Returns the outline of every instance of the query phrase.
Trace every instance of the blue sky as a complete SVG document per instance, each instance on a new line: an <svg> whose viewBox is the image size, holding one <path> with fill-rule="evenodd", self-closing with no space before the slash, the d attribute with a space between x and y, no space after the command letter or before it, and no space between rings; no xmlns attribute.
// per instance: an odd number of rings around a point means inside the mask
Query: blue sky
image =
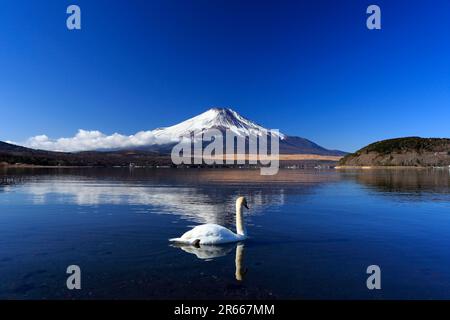
<svg viewBox="0 0 450 320"><path fill-rule="evenodd" d="M119 133L128 134L174 124L202 112L212 106L229 106L249 118L269 128L277 128L286 134L302 136L329 148L353 151L376 140L404 136L450 137L450 2L446 0L420 1L322 1L190 0L132 1L52 0L44 1L2 0L0 15L0 111L1 117L0 140L23 141L32 136L45 134L52 138L71 137L80 129L99 130L106 134ZM66 27L66 7L71 4L80 5L82 12L82 31L69 31ZM371 31L366 28L366 9L369 4L379 4L382 12L382 30Z"/></svg>

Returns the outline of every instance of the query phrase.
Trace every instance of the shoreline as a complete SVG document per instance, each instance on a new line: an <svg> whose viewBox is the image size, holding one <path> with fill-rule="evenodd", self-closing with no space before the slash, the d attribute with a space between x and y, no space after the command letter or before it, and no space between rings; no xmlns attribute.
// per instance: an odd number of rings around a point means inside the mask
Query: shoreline
<svg viewBox="0 0 450 320"><path fill-rule="evenodd" d="M334 168L338 170L353 169L365 170L380 169L421 169L419 170L428 169L437 169L435 168L442 169L450 169L450 167L445 166L441 167L429 166L349 166L343 165L341 166L335 166Z"/></svg>
<svg viewBox="0 0 450 320"><path fill-rule="evenodd" d="M130 167L148 168L173 167L201 167L234 166L255 166L260 167L261 163L248 163L251 161L272 161L279 160L280 166L305 165L313 166L312 162L317 162L314 166L323 164L323 162L329 162L334 166L343 156L316 155L314 154L281 154L277 157L270 155L258 155L238 154L233 156L209 157L205 157L205 161L215 161L220 160L224 163L208 165L204 163L202 164L197 164L194 157L191 162L183 165L174 165L171 161L169 157L167 161L162 161L151 164L138 163L140 161L130 161ZM24 163L16 163L0 162L0 169L11 168L52 168L56 169L71 168L112 168L116 167L125 168L129 167L128 164L109 162L102 165L48 165ZM240 164L242 163L227 164L226 161L230 159L234 161L243 161L246 163Z"/></svg>
<svg viewBox="0 0 450 320"><path fill-rule="evenodd" d="M5 168L10 168L39 169L43 168L48 169L60 169L83 168L129 168L126 166L63 166L47 166L43 165L21 164L0 164L0 169ZM389 169L417 169L421 170L426 169L450 169L450 167L445 166L443 167L421 166L334 166L333 169L340 170L345 170L349 169L354 170L366 170ZM135 168L170 168L170 166L136 166ZM189 166L179 166L185 168L216 168L216 166L207 166L199 167L193 165ZM177 169L177 166L173 167Z"/></svg>
<svg viewBox="0 0 450 320"><path fill-rule="evenodd" d="M48 166L42 165L24 164L0 164L0 169L3 168L55 168L53 169L60 168L62 169L67 168L97 168L94 166Z"/></svg>

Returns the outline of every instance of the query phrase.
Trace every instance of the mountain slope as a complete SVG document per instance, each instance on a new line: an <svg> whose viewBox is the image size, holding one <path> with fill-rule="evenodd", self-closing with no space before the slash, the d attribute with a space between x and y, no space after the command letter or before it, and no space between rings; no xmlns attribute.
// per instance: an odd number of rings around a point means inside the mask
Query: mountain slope
<svg viewBox="0 0 450 320"><path fill-rule="evenodd" d="M322 155L339 156L343 156L348 153L342 151L336 150L330 150L323 147L307 139L299 137L291 136L285 136L285 139L280 141L280 154L311 154Z"/></svg>
<svg viewBox="0 0 450 320"><path fill-rule="evenodd" d="M28 148L12 144L0 141L0 151L17 152L19 152L32 151L33 149Z"/></svg>
<svg viewBox="0 0 450 320"><path fill-rule="evenodd" d="M143 149L148 150L166 152L171 149L170 146L179 141L181 137L190 135L190 132L199 132L194 138L201 138L201 134L207 132L212 129L218 130L224 133L227 130L240 137L259 136L263 134L267 134L269 130L242 116L235 111L229 108L212 108L201 114L192 118L170 127L156 129L151 132L155 138L156 144L144 147ZM280 154L312 154L323 155L342 156L347 153L335 150L329 150L320 146L313 142L304 138L288 136L282 133L272 133L271 131L270 136L280 138Z"/></svg>
<svg viewBox="0 0 450 320"><path fill-rule="evenodd" d="M346 155L339 164L343 166L446 166L450 165L450 139L444 138L431 138L407 137L405 138L400 138L385 140L373 143L351 154Z"/></svg>

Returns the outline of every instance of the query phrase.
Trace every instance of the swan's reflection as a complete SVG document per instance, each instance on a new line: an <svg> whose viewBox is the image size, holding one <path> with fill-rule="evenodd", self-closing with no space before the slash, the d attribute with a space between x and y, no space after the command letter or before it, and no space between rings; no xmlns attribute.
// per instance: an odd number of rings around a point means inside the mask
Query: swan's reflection
<svg viewBox="0 0 450 320"><path fill-rule="evenodd" d="M178 248L188 253L193 254L198 258L204 260L209 260L228 255L236 246L235 259L235 278L239 281L243 281L246 274L248 270L244 265L244 243L236 243L238 244L210 245L203 245L198 246L178 244L173 244L170 246Z"/></svg>
<svg viewBox="0 0 450 320"><path fill-rule="evenodd" d="M241 281L245 278L244 277L248 270L247 268L243 267L244 253L244 244L238 244L236 248L235 265L235 276L236 280Z"/></svg>
<svg viewBox="0 0 450 320"><path fill-rule="evenodd" d="M212 259L224 256L231 252L235 245L205 245L196 247L192 245L186 245L175 243L171 246L179 248L184 251L188 253L193 254L198 258L204 260L212 260Z"/></svg>

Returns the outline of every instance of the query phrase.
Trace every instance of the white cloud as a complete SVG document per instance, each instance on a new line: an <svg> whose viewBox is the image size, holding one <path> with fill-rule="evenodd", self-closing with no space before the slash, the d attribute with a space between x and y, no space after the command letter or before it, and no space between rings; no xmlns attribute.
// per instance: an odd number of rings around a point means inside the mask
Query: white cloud
<svg viewBox="0 0 450 320"><path fill-rule="evenodd" d="M90 131L80 129L74 137L54 139L50 139L47 135L39 135L29 138L23 145L30 148L54 151L62 151L67 152L84 151L104 149L109 149L133 147L143 146L158 143L164 143L159 138L157 142L152 131L141 131L133 135L128 136L117 133L110 135L106 135L101 132L96 130Z"/></svg>

